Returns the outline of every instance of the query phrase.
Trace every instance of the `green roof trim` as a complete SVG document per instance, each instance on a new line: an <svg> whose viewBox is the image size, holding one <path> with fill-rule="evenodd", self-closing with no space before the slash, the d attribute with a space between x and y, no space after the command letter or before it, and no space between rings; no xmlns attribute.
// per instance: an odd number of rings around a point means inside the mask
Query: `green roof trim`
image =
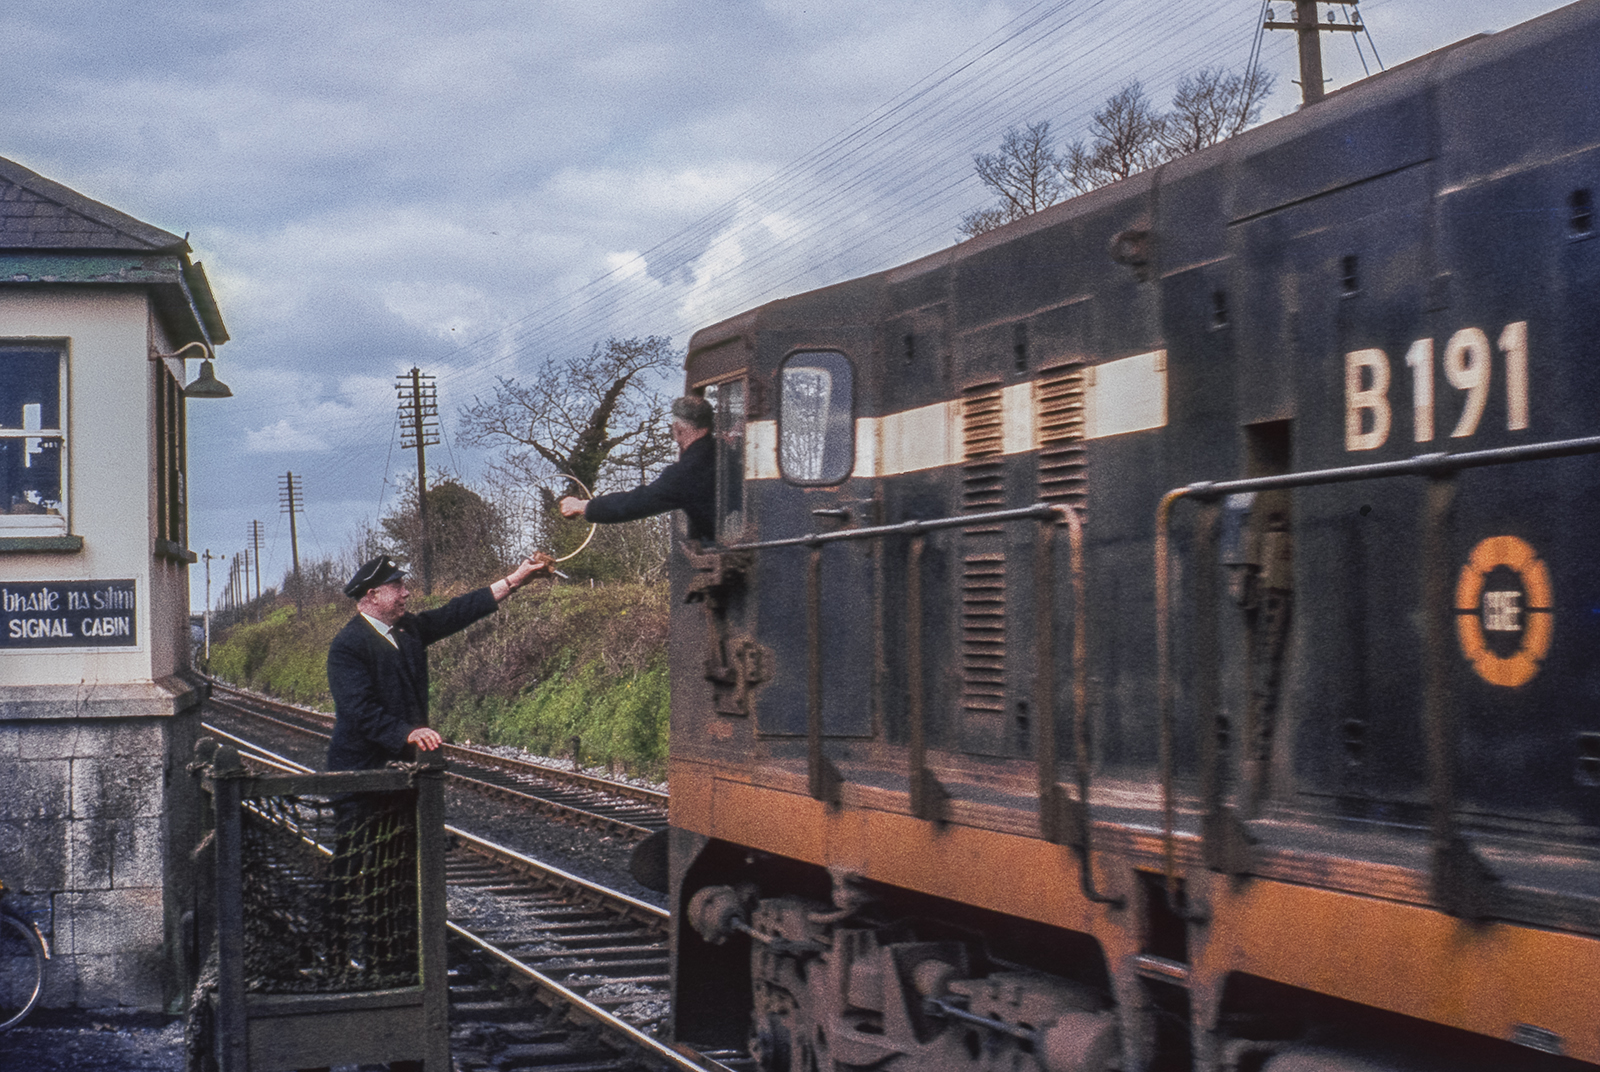
<svg viewBox="0 0 1600 1072"><path fill-rule="evenodd" d="M202 265L190 261L187 239L150 225L46 178L11 160L0 158L0 285L129 285L149 287L155 309L175 347L199 340L214 348L229 338Z"/></svg>

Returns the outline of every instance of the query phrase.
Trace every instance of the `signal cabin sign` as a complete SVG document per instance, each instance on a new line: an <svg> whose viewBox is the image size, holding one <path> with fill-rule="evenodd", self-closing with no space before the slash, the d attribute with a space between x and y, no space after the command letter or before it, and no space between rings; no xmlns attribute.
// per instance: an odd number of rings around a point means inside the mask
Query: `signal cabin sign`
<svg viewBox="0 0 1600 1072"><path fill-rule="evenodd" d="M130 648L138 646L136 587L134 579L74 581L31 581L0 584L0 650L24 650L69 648Z"/></svg>
<svg viewBox="0 0 1600 1072"><path fill-rule="evenodd" d="M1482 680L1502 687L1519 687L1535 677L1551 646L1553 631L1553 600L1548 568L1526 541L1505 534L1483 540L1473 550L1459 576L1455 604L1457 633L1462 651Z"/></svg>

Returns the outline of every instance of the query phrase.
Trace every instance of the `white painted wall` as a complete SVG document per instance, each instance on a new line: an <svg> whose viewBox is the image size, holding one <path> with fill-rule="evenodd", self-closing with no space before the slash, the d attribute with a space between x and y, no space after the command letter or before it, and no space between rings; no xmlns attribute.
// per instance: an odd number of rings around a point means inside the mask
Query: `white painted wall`
<svg viewBox="0 0 1600 1072"><path fill-rule="evenodd" d="M154 394L148 353L152 320L146 295L134 289L51 288L0 290L0 339L67 339L67 473L70 532L84 539L82 552L0 555L0 581L136 578L138 597L137 651L0 651L0 684L92 688L97 684L144 683L170 675L187 660L188 572L181 565L154 558Z"/></svg>

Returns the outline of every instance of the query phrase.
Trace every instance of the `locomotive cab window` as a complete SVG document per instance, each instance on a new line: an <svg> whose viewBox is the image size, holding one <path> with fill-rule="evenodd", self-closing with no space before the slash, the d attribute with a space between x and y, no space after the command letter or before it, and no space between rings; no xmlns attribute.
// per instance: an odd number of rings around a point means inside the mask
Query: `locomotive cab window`
<svg viewBox="0 0 1600 1072"><path fill-rule="evenodd" d="M793 483L811 485L835 485L849 477L854 465L853 368L845 355L836 351L813 351L791 354L781 368L778 424L780 469L784 478Z"/></svg>
<svg viewBox="0 0 1600 1072"><path fill-rule="evenodd" d="M716 445L716 535L720 542L735 542L741 538L743 523L744 448L746 429L745 381L738 379L707 386L703 395L714 409L713 433Z"/></svg>
<svg viewBox="0 0 1600 1072"><path fill-rule="evenodd" d="M60 350L31 347L0 347L0 536L64 535L68 532L64 459L65 441L62 400L64 396L65 360Z"/></svg>

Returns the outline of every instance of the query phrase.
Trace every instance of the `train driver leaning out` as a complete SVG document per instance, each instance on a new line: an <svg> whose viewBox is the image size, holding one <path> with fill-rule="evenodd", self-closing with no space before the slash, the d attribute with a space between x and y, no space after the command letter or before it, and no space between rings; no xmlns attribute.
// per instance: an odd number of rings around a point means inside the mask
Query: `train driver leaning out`
<svg viewBox="0 0 1600 1072"><path fill-rule="evenodd" d="M440 607L414 614L407 613L406 573L389 556L380 556L362 564L343 591L357 601L358 614L337 634L330 646L327 667L336 720L327 760L328 770L376 769L401 758L408 743L425 752L438 748L443 738L428 725L428 676L426 647L495 612L501 602L536 576L549 576L553 567L549 556L536 552L503 579L452 599Z"/></svg>
<svg viewBox="0 0 1600 1072"><path fill-rule="evenodd" d="M563 516L607 524L635 520L682 508L688 519L688 538L708 543L715 539L715 478L716 452L712 431L714 411L710 403L698 396L684 396L672 402L670 433L681 454L653 481L634 490L604 494L588 500L569 495L558 503Z"/></svg>

